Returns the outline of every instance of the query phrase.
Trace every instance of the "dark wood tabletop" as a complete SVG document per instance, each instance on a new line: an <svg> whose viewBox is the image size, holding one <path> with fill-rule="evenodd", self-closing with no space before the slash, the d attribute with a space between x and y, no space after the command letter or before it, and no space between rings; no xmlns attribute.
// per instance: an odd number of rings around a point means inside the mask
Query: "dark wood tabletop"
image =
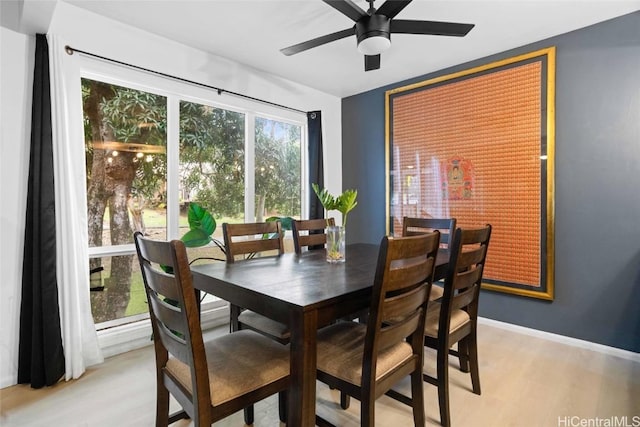
<svg viewBox="0 0 640 427"><path fill-rule="evenodd" d="M378 245L364 244L353 244L346 247L346 262L334 264L327 263L324 250L307 251L301 254L287 253L281 256L258 258L245 262L230 264L217 263L192 266L194 286L198 289L219 297L241 307L250 309L275 320L291 325L291 384L288 403L288 426L315 426L316 348L316 332L318 328L342 317L368 307L377 263ZM449 256L441 256L437 262L439 269L445 267Z"/></svg>

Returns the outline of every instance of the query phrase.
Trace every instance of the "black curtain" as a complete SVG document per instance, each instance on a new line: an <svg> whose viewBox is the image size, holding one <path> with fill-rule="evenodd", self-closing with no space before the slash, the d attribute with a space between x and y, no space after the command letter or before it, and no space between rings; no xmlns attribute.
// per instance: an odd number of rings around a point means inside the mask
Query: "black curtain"
<svg viewBox="0 0 640 427"><path fill-rule="evenodd" d="M324 218L324 208L315 194L312 189L311 184L316 182L322 189L324 186L323 160L323 148L322 133L321 112L319 111L307 112L308 126L308 148L309 170L309 219L313 219Z"/></svg>
<svg viewBox="0 0 640 427"><path fill-rule="evenodd" d="M65 361L61 334L56 273L56 243L54 177L51 116L51 109L48 44L45 35L37 34L36 41L32 112L31 142L22 281L22 294L20 320L18 375L18 384L30 383L33 388L54 385L65 373Z"/></svg>

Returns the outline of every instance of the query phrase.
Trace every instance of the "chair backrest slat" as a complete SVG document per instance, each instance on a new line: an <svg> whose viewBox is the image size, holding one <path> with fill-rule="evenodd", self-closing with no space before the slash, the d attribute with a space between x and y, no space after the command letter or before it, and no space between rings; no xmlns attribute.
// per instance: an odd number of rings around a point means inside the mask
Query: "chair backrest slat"
<svg viewBox="0 0 640 427"><path fill-rule="evenodd" d="M178 335L175 330L170 329L165 325L159 322L157 329L157 333L159 336L154 335L154 339L160 339L164 348L174 357L186 364L190 362L190 353L187 347L186 340L181 337L184 335Z"/></svg>
<svg viewBox="0 0 640 427"><path fill-rule="evenodd" d="M451 306L452 310L461 309L467 308L470 304L474 303L476 291L473 287L469 287L455 294Z"/></svg>
<svg viewBox="0 0 640 427"><path fill-rule="evenodd" d="M470 248L459 254L458 260L458 264L459 268L464 269L482 262L486 255L486 246L475 246L477 247Z"/></svg>
<svg viewBox="0 0 640 427"><path fill-rule="evenodd" d="M387 282L387 290L392 291L396 289L405 287L407 282L419 283L420 279L424 277L425 273L433 270L435 260L429 258L419 257L418 258L402 260L401 262L397 262L392 263L391 268L388 273ZM400 263L404 264L400 267Z"/></svg>
<svg viewBox="0 0 640 427"><path fill-rule="evenodd" d="M453 285L456 290L468 288L479 282L480 278L481 280L482 269L474 266L475 267L469 267L463 271L462 271L457 274Z"/></svg>
<svg viewBox="0 0 640 427"><path fill-rule="evenodd" d="M143 259L149 262L173 268L175 261L171 249L167 244L167 242L146 239L144 244L139 247L138 249Z"/></svg>
<svg viewBox="0 0 640 427"><path fill-rule="evenodd" d="M392 320L395 321L407 313L411 313L416 310L419 306L418 302L423 298L423 293L426 293L426 287L420 286L404 294L402 294L397 297L393 297L387 298L385 305L383 307L382 320L388 322Z"/></svg>
<svg viewBox="0 0 640 427"><path fill-rule="evenodd" d="M446 248L450 244L456 227L456 218L427 218L405 217L403 219L403 236L411 236L433 231L437 230L441 232L440 239L440 245Z"/></svg>
<svg viewBox="0 0 640 427"><path fill-rule="evenodd" d="M462 245L479 244L484 244L488 242L490 238L491 232L491 228L489 225L488 227L474 228L466 228L461 238Z"/></svg>
<svg viewBox="0 0 640 427"><path fill-rule="evenodd" d="M378 352L382 351L387 348L399 342L403 341L408 337L417 329L420 322L425 323L421 320L424 316L422 310L414 309L414 312L409 316L399 321L392 323L380 330L380 334L378 338L377 346Z"/></svg>
<svg viewBox="0 0 640 427"><path fill-rule="evenodd" d="M142 268L147 278L147 285L155 292L172 300L178 301L179 297L179 290L175 285L175 278L173 274L168 274L159 267L155 267L149 263L145 263ZM166 268L173 269L173 267L165 264L161 264Z"/></svg>
<svg viewBox="0 0 640 427"><path fill-rule="evenodd" d="M148 303L152 305L156 319L168 329L175 332L179 336L185 336L188 332L188 326L184 318L182 310L177 305L177 301L171 301L160 295L152 293L151 292Z"/></svg>
<svg viewBox="0 0 640 427"><path fill-rule="evenodd" d="M334 226L335 222L334 218L327 218L329 219L319 218L321 219L297 220L292 221L292 230L295 252L300 254L305 247L309 248L311 247L323 245L326 243L326 235L325 230L327 226Z"/></svg>
<svg viewBox="0 0 640 427"><path fill-rule="evenodd" d="M233 247L232 252L236 255L244 254L248 254L273 250L280 250L280 244L278 239L275 238L271 239L262 239L242 241L237 241L232 244Z"/></svg>
<svg viewBox="0 0 640 427"><path fill-rule="evenodd" d="M236 256L272 251L277 251L277 255L283 255L284 249L281 221L269 221L261 223L251 223L237 224L223 223L223 233L226 251L226 259L228 263L234 263Z"/></svg>

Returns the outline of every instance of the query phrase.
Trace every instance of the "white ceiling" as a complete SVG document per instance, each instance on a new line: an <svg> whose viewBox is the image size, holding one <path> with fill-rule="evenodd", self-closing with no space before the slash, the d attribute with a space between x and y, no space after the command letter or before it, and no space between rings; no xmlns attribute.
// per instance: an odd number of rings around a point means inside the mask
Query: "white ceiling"
<svg viewBox="0 0 640 427"><path fill-rule="evenodd" d="M398 15L398 19L429 20L471 23L476 25L465 38L453 37L393 34L391 48L382 54L381 69L365 72L363 56L357 51L355 36L334 42L288 57L280 53L279 49L326 34L352 27L353 21L319 0L63 0L79 7L185 44L286 78L340 97L344 97L503 51L577 29L640 9L640 1L596 0L540 0L534 1L512 0L415 0ZM355 0L364 9L368 8L365 0ZM378 8L384 0L377 0L375 4Z"/></svg>

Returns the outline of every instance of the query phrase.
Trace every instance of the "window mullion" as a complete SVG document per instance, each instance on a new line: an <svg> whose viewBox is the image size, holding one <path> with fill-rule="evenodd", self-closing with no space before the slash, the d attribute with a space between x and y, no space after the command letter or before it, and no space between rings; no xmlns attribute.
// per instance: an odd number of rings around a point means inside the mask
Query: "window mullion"
<svg viewBox="0 0 640 427"><path fill-rule="evenodd" d="M167 99L167 234L168 238L179 238L179 158L179 139L180 135L179 122L180 100L175 96L169 96Z"/></svg>
<svg viewBox="0 0 640 427"><path fill-rule="evenodd" d="M255 114L252 112L248 112L245 116L245 222L255 222L255 136Z"/></svg>

